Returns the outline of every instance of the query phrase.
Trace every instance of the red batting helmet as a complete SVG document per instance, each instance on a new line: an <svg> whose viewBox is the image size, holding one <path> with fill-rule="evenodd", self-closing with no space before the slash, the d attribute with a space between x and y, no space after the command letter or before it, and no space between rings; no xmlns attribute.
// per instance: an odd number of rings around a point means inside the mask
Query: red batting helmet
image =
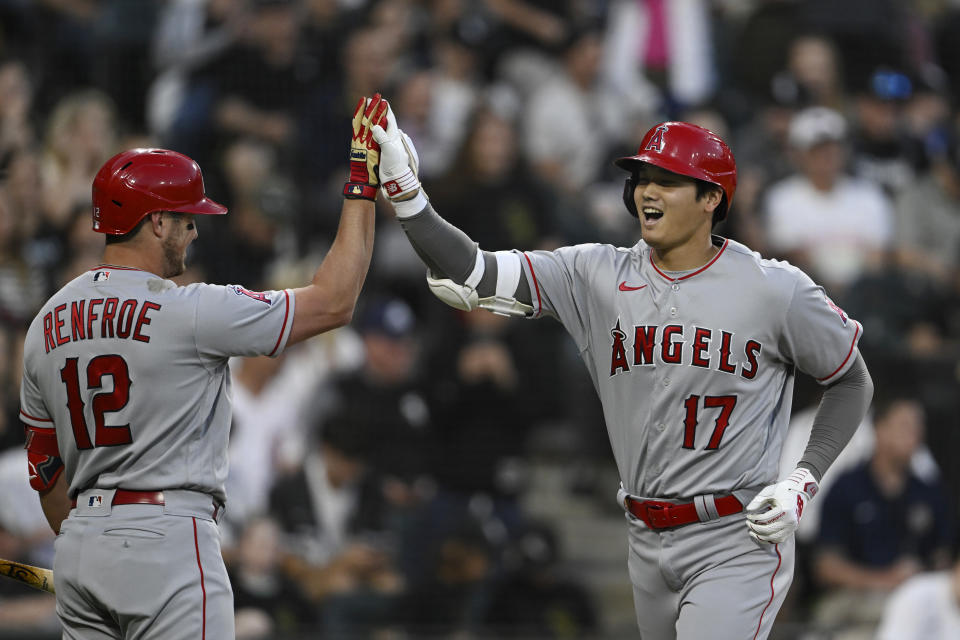
<svg viewBox="0 0 960 640"><path fill-rule="evenodd" d="M733 155L726 143L717 135L705 128L685 122L663 122L651 128L644 136L636 155L615 160L616 166L633 172L637 162L645 162L675 173L705 181L717 185L722 189L725 199L718 220L725 218L736 188L736 167ZM638 215L633 197L634 183L632 175L627 181L624 192L624 202L634 217Z"/></svg>
<svg viewBox="0 0 960 640"><path fill-rule="evenodd" d="M130 231L148 214L161 211L200 214L225 214L228 209L205 196L201 169L194 160L180 153L164 149L138 148L122 152L109 159L101 168L94 179L92 187L93 213L93 230L106 234L121 235Z"/></svg>

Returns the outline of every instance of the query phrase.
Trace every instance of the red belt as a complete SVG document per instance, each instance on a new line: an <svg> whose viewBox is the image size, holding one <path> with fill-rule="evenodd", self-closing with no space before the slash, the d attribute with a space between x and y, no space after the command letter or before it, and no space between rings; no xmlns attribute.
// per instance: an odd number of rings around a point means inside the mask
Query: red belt
<svg viewBox="0 0 960 640"><path fill-rule="evenodd" d="M701 521L693 502L679 504L660 501L646 500L638 500L628 496L624 500L624 505L629 512L653 529L663 529L681 526ZM743 506L735 496L728 495L714 499L717 512L720 517L742 512Z"/></svg>
<svg viewBox="0 0 960 640"><path fill-rule="evenodd" d="M144 491L116 489L111 505L147 504L150 505L165 505L165 500L163 491ZM218 521L223 512L223 506L212 499L212 516L215 521ZM78 502L74 498L71 502L72 507L76 507Z"/></svg>
<svg viewBox="0 0 960 640"><path fill-rule="evenodd" d="M164 505L164 495L162 491L143 491L116 489L111 505L139 504ZM71 503L73 508L77 506L77 502L74 498Z"/></svg>

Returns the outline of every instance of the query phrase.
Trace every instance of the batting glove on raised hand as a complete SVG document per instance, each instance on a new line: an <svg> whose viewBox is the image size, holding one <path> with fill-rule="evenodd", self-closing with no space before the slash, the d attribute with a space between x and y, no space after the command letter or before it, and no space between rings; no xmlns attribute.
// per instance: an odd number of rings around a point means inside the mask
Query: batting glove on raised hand
<svg viewBox="0 0 960 640"><path fill-rule="evenodd" d="M372 128L373 139L380 145L380 177L382 189L388 198L395 203L412 199L420 193L420 183L418 178L419 158L411 139L398 127L395 116L388 105L384 122L377 122Z"/></svg>
<svg viewBox="0 0 960 640"><path fill-rule="evenodd" d="M344 188L343 194L346 198L376 200L378 182L378 168L380 153L380 147L372 137L371 124L379 122L386 124L385 114L390 106L377 93L371 98L361 98L356 107L352 123L353 128L350 153L350 177Z"/></svg>
<svg viewBox="0 0 960 640"><path fill-rule="evenodd" d="M807 503L815 496L819 489L818 483L810 471L805 468L798 467L789 477L773 485L765 487L748 505L746 511L747 524L750 536L759 542L764 542L774 544L786 541L796 530Z"/></svg>

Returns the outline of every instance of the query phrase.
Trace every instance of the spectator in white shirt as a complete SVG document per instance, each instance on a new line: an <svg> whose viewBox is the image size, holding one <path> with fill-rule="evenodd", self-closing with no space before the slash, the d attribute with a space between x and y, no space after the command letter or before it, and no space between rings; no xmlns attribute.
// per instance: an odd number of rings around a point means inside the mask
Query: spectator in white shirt
<svg viewBox="0 0 960 640"><path fill-rule="evenodd" d="M886 605L876 640L947 640L960 638L960 561L957 561L951 570L925 573L915 576L904 583L892 594Z"/></svg>
<svg viewBox="0 0 960 640"><path fill-rule="evenodd" d="M798 172L772 185L767 195L765 206L767 232L771 250L815 275L833 296L837 296L872 264L877 263L892 239L893 221L893 205L878 185L851 176L845 172L847 157L847 122L840 113L825 107L811 107L797 113L791 121L788 134L789 144L795 155Z"/></svg>

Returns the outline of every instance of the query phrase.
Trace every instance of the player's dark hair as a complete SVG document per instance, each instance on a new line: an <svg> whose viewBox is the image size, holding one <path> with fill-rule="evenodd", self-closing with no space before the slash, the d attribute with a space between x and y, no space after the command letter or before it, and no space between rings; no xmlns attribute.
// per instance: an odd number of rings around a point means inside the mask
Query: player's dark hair
<svg viewBox="0 0 960 640"><path fill-rule="evenodd" d="M714 226L722 219L726 216L728 205L726 195L721 187L715 184L699 179L695 178L696 188L696 197L698 201L712 191L719 190L722 198L713 213L712 224Z"/></svg>
<svg viewBox="0 0 960 640"><path fill-rule="evenodd" d="M141 219L130 231L125 234L116 235L106 234L106 243L107 245L125 242L130 240L139 233L140 229L145 225L150 217L149 213ZM171 212L167 211L160 213L165 213L174 218L181 217L188 215L178 212Z"/></svg>
<svg viewBox="0 0 960 640"><path fill-rule="evenodd" d="M150 217L149 215L145 216L127 233L118 235L108 234L105 237L105 241L106 245L116 244L126 242L130 240L139 233Z"/></svg>

